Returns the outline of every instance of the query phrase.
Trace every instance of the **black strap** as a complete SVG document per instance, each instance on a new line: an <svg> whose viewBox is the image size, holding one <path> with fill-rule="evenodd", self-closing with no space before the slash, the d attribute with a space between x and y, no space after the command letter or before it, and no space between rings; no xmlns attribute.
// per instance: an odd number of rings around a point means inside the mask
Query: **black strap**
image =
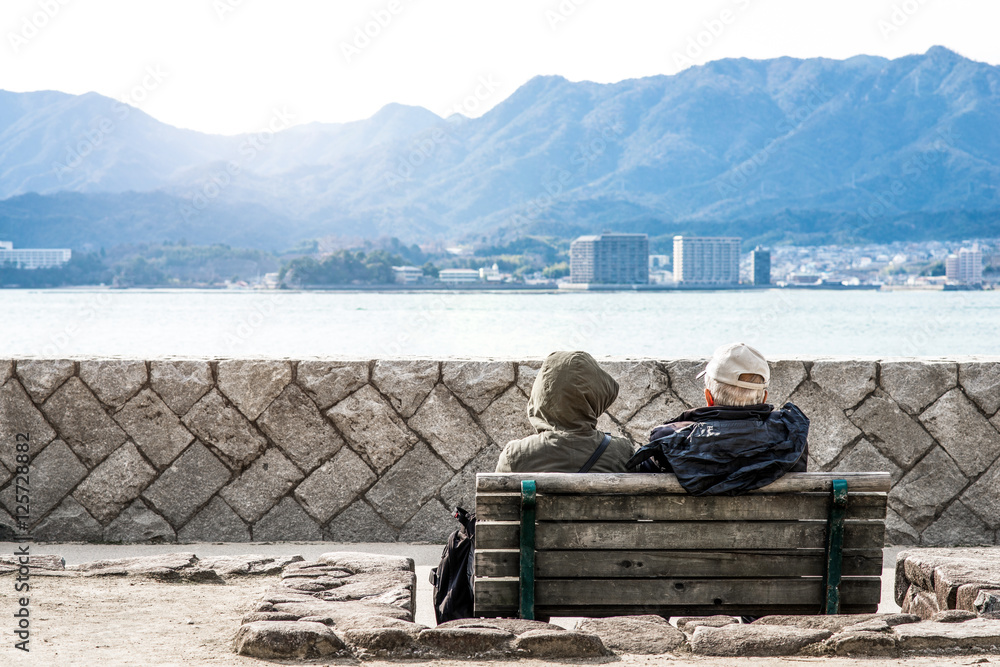
<svg viewBox="0 0 1000 667"><path fill-rule="evenodd" d="M580 468L579 473L584 473L589 472L592 467L600 458L611 441L611 437L609 434L605 433L601 443L581 469Z"/></svg>

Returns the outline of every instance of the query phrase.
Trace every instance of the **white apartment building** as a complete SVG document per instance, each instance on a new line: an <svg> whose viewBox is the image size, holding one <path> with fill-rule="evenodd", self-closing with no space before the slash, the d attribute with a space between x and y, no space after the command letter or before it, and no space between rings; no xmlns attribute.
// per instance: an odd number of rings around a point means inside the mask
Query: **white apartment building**
<svg viewBox="0 0 1000 667"><path fill-rule="evenodd" d="M730 285L739 283L740 237L698 237L674 236L673 252L674 280L679 284L714 285Z"/></svg>
<svg viewBox="0 0 1000 667"><path fill-rule="evenodd" d="M480 271L473 269L442 269L439 273L439 281L450 284L461 284L478 283L480 280Z"/></svg>
<svg viewBox="0 0 1000 667"><path fill-rule="evenodd" d="M71 249L14 249L11 241L0 241L0 265L6 265L11 268L31 269L50 268L60 266L70 260L72 253Z"/></svg>
<svg viewBox="0 0 1000 667"><path fill-rule="evenodd" d="M423 272L421 268L412 266L394 266L392 269L396 283L407 285L411 284L415 284L421 281L423 276Z"/></svg>
<svg viewBox="0 0 1000 667"><path fill-rule="evenodd" d="M970 249L964 248L959 250L957 254L952 254L947 257L945 263L947 283L976 284L982 282L982 254L977 244Z"/></svg>

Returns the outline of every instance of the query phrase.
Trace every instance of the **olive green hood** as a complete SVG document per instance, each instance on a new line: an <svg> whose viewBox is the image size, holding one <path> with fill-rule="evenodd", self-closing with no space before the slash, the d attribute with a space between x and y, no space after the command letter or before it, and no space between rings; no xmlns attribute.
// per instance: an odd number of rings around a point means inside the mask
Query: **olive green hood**
<svg viewBox="0 0 1000 667"><path fill-rule="evenodd" d="M591 432L596 428L598 419L616 399L619 389L617 382L585 351L554 352L546 358L534 382L527 407L527 414L532 425L538 433L546 431Z"/></svg>

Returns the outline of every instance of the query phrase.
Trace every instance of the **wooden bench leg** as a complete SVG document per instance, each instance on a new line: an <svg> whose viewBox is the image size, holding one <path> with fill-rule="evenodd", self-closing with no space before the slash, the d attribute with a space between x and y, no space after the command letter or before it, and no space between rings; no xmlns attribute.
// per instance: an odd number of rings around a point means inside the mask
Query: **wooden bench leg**
<svg viewBox="0 0 1000 667"><path fill-rule="evenodd" d="M532 480L523 480L521 484L520 531L519 605L519 616L523 619L535 620L535 553L536 483Z"/></svg>
<svg viewBox="0 0 1000 667"><path fill-rule="evenodd" d="M839 587L842 576L842 566L844 527L844 520L846 513L848 498L848 486L846 480L832 480L832 501L829 514L826 550L826 566L824 580L824 597L823 614L840 614L840 598Z"/></svg>

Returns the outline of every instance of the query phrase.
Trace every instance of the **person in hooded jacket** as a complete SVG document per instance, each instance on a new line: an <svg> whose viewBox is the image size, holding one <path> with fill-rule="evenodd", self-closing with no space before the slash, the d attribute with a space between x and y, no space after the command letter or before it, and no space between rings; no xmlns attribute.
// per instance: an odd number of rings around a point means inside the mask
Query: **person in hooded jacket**
<svg viewBox="0 0 1000 667"><path fill-rule="evenodd" d="M704 371L696 377L705 379L706 406L685 412L653 430L648 444L639 449L628 463L629 469L641 472L673 472L687 492L693 495L739 495L771 483L788 472L806 472L808 456L808 418L791 402L777 410L766 403L769 372L767 361L759 351L743 343L734 343L718 348Z"/></svg>
<svg viewBox="0 0 1000 667"><path fill-rule="evenodd" d="M607 436L596 428L598 419L618 397L618 383L588 353L580 351L551 353L544 361L534 381L527 407L528 419L536 431L534 435L507 443L499 457L495 472L580 472L595 454L607 437L605 449L589 468L589 472L623 472L634 448L626 438Z"/></svg>

